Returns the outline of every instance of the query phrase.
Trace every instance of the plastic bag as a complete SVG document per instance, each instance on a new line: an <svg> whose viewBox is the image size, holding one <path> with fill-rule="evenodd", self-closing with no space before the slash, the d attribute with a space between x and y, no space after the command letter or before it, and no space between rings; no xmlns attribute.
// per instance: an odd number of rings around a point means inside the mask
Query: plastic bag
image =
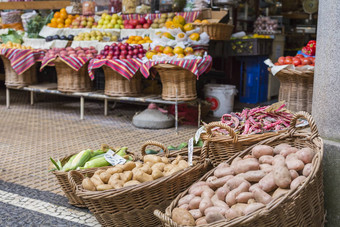
<svg viewBox="0 0 340 227"><path fill-rule="evenodd" d="M32 11L34 12L25 13L21 15L21 17L23 25L25 31L28 31L27 25L29 21L33 19L38 15L36 11Z"/></svg>
<svg viewBox="0 0 340 227"><path fill-rule="evenodd" d="M10 12L1 12L2 21L3 27L2 25L3 29L8 28L12 28L18 30L24 30L22 24L20 11L12 11Z"/></svg>

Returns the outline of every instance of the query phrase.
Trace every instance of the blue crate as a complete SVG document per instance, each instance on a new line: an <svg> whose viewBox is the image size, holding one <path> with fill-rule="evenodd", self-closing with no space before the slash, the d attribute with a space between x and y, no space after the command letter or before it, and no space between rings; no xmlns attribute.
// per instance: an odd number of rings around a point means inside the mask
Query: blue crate
<svg viewBox="0 0 340 227"><path fill-rule="evenodd" d="M254 104L263 102L267 101L268 83L268 74L267 66L263 63L269 56L254 56L250 57L244 57L240 58L241 60L241 68L240 89L239 98L240 102L245 103L250 103Z"/></svg>

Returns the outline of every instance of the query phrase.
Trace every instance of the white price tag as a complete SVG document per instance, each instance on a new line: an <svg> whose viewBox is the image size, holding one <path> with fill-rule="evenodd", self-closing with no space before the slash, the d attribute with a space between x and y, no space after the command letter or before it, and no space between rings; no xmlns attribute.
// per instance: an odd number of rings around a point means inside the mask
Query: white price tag
<svg viewBox="0 0 340 227"><path fill-rule="evenodd" d="M104 156L107 162L108 162L113 166L117 165L118 164L123 164L127 161L125 159L120 156L116 154L115 153L115 152L110 149L111 150L108 150L106 154Z"/></svg>
<svg viewBox="0 0 340 227"><path fill-rule="evenodd" d="M190 138L188 142L188 162L191 167L193 165L192 161L193 155L193 146L194 148L193 138Z"/></svg>
<svg viewBox="0 0 340 227"><path fill-rule="evenodd" d="M199 141L200 137L201 134L206 132L204 126L201 127L196 131L195 136L195 143L197 143Z"/></svg>

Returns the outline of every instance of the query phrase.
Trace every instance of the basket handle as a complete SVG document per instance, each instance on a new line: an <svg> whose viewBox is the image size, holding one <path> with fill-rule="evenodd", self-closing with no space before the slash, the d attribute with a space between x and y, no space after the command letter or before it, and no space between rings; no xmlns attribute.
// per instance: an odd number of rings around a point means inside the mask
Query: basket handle
<svg viewBox="0 0 340 227"><path fill-rule="evenodd" d="M233 141L232 143L237 143L238 141L238 136L233 129L229 126L221 122L213 122L209 123L209 124L205 126L207 133L210 136L212 136L212 128L217 127L221 127L219 128L226 129L228 131L230 136L232 137Z"/></svg>
<svg viewBox="0 0 340 227"><path fill-rule="evenodd" d="M292 136L298 129L296 126L297 121L299 118L303 118L307 120L310 126L312 135L311 136L311 140L312 140L319 135L317 127L315 122L312 116L308 113L304 111L300 111L295 114L294 115L291 121L290 125L288 129L288 133Z"/></svg>
<svg viewBox="0 0 340 227"><path fill-rule="evenodd" d="M68 172L68 180L70 184L73 191L75 192L77 187L77 185L81 185L84 178L83 174L82 174L78 171L72 170Z"/></svg>
<svg viewBox="0 0 340 227"><path fill-rule="evenodd" d="M164 144L160 143L161 142L154 141L148 140L150 141L146 141L142 146L141 150L141 154L144 156L146 155L145 151L147 146L152 145L156 146L162 149L163 149L164 153L165 151L165 156L167 157L169 156L169 152L167 148L166 148Z"/></svg>
<svg viewBox="0 0 340 227"><path fill-rule="evenodd" d="M157 210L154 210L154 215L161 220L161 222L165 223L171 226L175 227L179 226L178 224L174 222L174 221L159 210L155 209Z"/></svg>

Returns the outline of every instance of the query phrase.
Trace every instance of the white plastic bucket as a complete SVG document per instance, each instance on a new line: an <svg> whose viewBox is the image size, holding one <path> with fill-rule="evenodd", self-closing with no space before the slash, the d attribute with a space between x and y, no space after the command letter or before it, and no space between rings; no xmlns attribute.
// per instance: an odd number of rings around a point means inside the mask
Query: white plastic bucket
<svg viewBox="0 0 340 227"><path fill-rule="evenodd" d="M210 102L212 104L211 109L213 112L213 116L218 117L220 117L225 114L233 111L234 101L234 97L237 92L236 88L237 87L233 85L219 84L206 84L204 87L204 92L206 101Z"/></svg>

